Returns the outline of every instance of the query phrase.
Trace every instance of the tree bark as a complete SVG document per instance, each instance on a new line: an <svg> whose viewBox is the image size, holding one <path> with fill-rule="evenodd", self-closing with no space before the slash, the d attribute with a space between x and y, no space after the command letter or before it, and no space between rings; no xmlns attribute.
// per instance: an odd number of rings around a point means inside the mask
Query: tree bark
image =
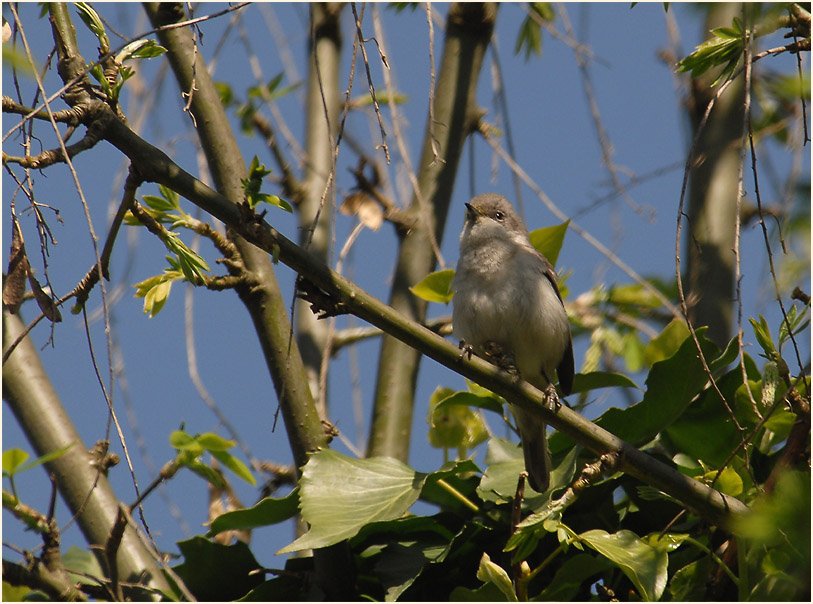
<svg viewBox="0 0 813 604"><path fill-rule="evenodd" d="M687 235L687 272L689 287L689 318L697 328L706 324L709 328L707 336L723 349L731 336L732 324L732 306L734 299L734 255L736 214L738 189L738 169L744 112L744 84L741 76L716 102L697 144L696 163L692 170L689 193L689 215ZM692 79L692 95L689 101L689 111L694 134L708 104L715 92L711 85L717 72ZM705 31L722 26L730 26L734 17L741 17L742 4L720 3L709 5Z"/></svg>
<svg viewBox="0 0 813 604"><path fill-rule="evenodd" d="M339 19L342 5L317 3L311 6L312 32L313 37L310 41L308 84L306 99L306 127L305 140L306 162L302 187L302 198L298 206L299 244L327 265L330 241L330 217L335 187L326 188L333 166L334 145L340 117L339 66L341 39ZM306 302L298 299L296 307L296 336L305 366L311 391L324 420L328 418L326 395L320 388L321 365L329 328L329 322L318 320Z"/></svg>

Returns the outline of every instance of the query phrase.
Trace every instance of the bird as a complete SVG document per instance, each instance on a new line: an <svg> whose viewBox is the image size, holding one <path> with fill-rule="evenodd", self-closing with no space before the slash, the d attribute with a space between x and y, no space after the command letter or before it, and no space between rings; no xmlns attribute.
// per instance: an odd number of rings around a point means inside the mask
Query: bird
<svg viewBox="0 0 813 604"><path fill-rule="evenodd" d="M545 256L533 247L527 229L509 201L498 193L484 193L466 203L465 221L460 238L460 255L452 282L453 301L453 336L459 340L462 348L515 372L559 403L554 384L555 372L563 395L571 394L574 377L574 363L571 332L554 268ZM511 405L521 440L529 485L537 492L544 493L550 486L550 462L547 445L546 424L538 415L516 405Z"/></svg>

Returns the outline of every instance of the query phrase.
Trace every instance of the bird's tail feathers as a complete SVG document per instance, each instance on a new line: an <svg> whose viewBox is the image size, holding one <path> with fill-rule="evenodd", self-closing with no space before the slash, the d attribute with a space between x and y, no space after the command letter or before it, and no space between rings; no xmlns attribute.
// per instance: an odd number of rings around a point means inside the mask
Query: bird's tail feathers
<svg viewBox="0 0 813 604"><path fill-rule="evenodd" d="M547 447L546 426L539 418L516 407L512 407L516 419L520 434L524 456L526 470L528 474L528 481L533 489L541 494L549 488L551 466Z"/></svg>

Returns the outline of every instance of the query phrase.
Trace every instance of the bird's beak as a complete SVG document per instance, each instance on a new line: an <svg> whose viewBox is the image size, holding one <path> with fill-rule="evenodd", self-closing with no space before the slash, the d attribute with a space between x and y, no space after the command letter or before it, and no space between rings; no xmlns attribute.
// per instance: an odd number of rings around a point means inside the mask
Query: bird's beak
<svg viewBox="0 0 813 604"><path fill-rule="evenodd" d="M466 219L474 219L477 217L482 215L482 212L476 207L469 203L465 203L466 209Z"/></svg>

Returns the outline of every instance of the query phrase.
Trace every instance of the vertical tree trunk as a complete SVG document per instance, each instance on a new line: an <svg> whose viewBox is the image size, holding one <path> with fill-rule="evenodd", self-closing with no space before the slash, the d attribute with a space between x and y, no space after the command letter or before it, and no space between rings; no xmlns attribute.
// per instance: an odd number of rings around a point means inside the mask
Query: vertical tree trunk
<svg viewBox="0 0 813 604"><path fill-rule="evenodd" d="M497 4L471 4L457 3L449 7L445 42L434 97L434 124L427 123L418 175L419 188L425 204L420 203L416 194L411 201L409 211L417 220L413 228L399 234L401 241L389 304L410 319L423 323L427 304L413 295L408 289L436 267L436 259L430 239L430 231L440 245L463 145L479 115L476 100L476 88L486 48L491 38L497 11ZM403 460L408 458L413 413L415 385L421 355L407 345L390 336L383 336L370 437L368 441L368 455L387 456ZM435 159L432 148L433 135L442 162Z"/></svg>
<svg viewBox="0 0 813 604"><path fill-rule="evenodd" d="M334 187L325 190L333 165L333 153L340 115L339 66L341 38L339 21L342 5L318 3L311 6L313 37L310 41L308 80L306 102L306 163L304 174L302 199L298 206L299 244L307 249L323 263L328 264L328 253L330 242L330 216ZM297 339L305 366L312 394L324 419L327 419L326 396L320 389L320 371L329 323L318 320L307 302L298 299L296 310Z"/></svg>
<svg viewBox="0 0 813 604"><path fill-rule="evenodd" d="M709 325L708 337L723 348L732 334L732 306L734 299L734 253L736 212L738 189L738 169L743 119L744 87L741 75L716 102L698 142L695 166L692 170L690 185L689 215L686 245L688 262L687 273L689 286L690 318L695 326ZM689 111L694 133L709 102L717 90L710 86L717 72L692 80L692 95L689 101ZM709 4L705 27L707 31L719 26L730 26L734 17L742 17L742 5L730 3Z"/></svg>

